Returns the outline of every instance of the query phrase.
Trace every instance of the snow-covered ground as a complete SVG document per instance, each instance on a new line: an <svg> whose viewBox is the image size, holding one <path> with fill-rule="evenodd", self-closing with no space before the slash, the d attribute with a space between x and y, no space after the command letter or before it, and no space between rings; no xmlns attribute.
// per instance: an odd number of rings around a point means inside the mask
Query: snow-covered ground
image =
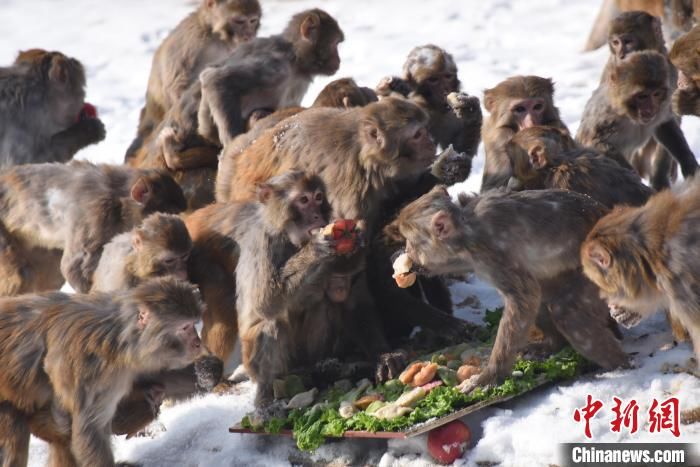
<svg viewBox="0 0 700 467"><path fill-rule="evenodd" d="M292 14L309 7L322 7L336 17L347 35L340 49L342 64L338 76L352 76L362 85L373 86L385 75L399 73L406 54L416 45L434 43L449 50L457 60L464 91L481 96L483 90L514 74L536 74L553 78L556 83L556 102L567 125L575 132L585 102L596 85L608 51L603 49L585 55L580 52L600 1L542 0L435 0L428 2L413 0L263 0L264 15L261 36L279 32ZM653 398L661 400L673 395L687 408L700 405L700 380L684 373L663 375L659 370L664 362L683 363L692 354L687 344L665 351L657 350L670 340L664 318L658 317L627 333L626 348L636 354L639 369L598 374L570 385L549 388L502 407L485 410L465 420L474 431L475 445L456 465L475 465L482 462L513 466L536 466L557 463L557 443L584 441L583 427L571 418L575 408L584 406L587 393L606 404L591 424L595 442L700 442L700 424L681 426L681 436L647 433L646 412ZM88 76L88 100L96 105L107 128L107 140L80 153L79 157L94 161L118 163L135 132L153 52L166 33L191 9L194 2L170 0L122 0L118 2L87 0L0 0L0 64L10 63L19 49L38 47L59 50L79 58L86 65ZM287 439L229 434L226 429L251 409L251 385L247 382L238 388L238 394L225 396L210 395L163 410L160 420L167 430L150 438L113 438L116 458L149 466L275 466L307 462ZM329 443L312 457L318 461L336 461L334 465L380 464L384 466L431 465L429 457L419 454L426 442L421 438L410 442L348 441ZM479 318L485 308L498 305L499 298L489 286L476 282L453 285L453 297L461 315ZM636 398L640 406L640 430L633 435L612 433L609 426L613 395L626 402ZM686 118L682 125L693 151L700 155L700 119ZM471 178L453 191L478 189L483 165L483 149L476 158ZM44 465L46 458L46 444L32 439L30 466ZM330 78L316 80L304 103L309 103Z"/></svg>

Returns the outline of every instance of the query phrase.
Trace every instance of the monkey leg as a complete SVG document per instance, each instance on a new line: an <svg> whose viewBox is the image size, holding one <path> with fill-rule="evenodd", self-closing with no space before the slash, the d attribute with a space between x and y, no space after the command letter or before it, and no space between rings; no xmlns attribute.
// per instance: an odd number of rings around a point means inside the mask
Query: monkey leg
<svg viewBox="0 0 700 467"><path fill-rule="evenodd" d="M78 464L70 449L70 446L66 444L56 443L51 443L49 446L49 458L47 464L48 467L78 467Z"/></svg>
<svg viewBox="0 0 700 467"><path fill-rule="evenodd" d="M241 349L243 363L254 381L258 384L254 405L260 407L266 406L274 400L273 391L273 382L276 377L283 375L287 372L289 356L293 350L290 346L290 335L287 323L277 320L260 320L241 332Z"/></svg>
<svg viewBox="0 0 700 467"><path fill-rule="evenodd" d="M681 343L687 341L689 338L689 334L685 327L678 318L672 315L668 312L666 312L666 315L671 328L672 333L675 343Z"/></svg>
<svg viewBox="0 0 700 467"><path fill-rule="evenodd" d="M226 362L234 350L238 335L238 329L235 290L235 285L231 278L226 281L219 281L212 277L205 282L199 284L206 307L203 317L202 340L206 348L214 355Z"/></svg>
<svg viewBox="0 0 700 467"><path fill-rule="evenodd" d="M655 143L656 147L652 156L652 160L650 178L650 183L654 190L659 191L670 187L672 182L675 181L674 169L677 169L677 164L669 152L662 146Z"/></svg>
<svg viewBox="0 0 700 467"><path fill-rule="evenodd" d="M12 236L6 229L2 223L0 223L0 296L12 296L22 293L29 269L23 254L24 250L20 244Z"/></svg>
<svg viewBox="0 0 700 467"><path fill-rule="evenodd" d="M17 410L9 402L0 402L0 462L2 467L25 467L28 462L28 457L30 433L28 423L25 415Z"/></svg>
<svg viewBox="0 0 700 467"><path fill-rule="evenodd" d="M560 290L559 295L548 297L550 315L553 323L575 350L589 360L606 369L611 369L629 366L628 358L623 350L618 339L610 326L608 305L599 298L597 287L579 274L566 282L566 289Z"/></svg>

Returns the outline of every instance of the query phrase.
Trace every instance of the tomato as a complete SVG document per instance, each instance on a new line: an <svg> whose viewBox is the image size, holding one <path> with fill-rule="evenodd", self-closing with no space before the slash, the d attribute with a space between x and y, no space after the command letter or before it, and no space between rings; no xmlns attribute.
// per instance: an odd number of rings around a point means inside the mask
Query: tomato
<svg viewBox="0 0 700 467"><path fill-rule="evenodd" d="M354 250L357 239L356 222L350 219L339 219L334 222L332 232L333 239L336 240L336 252L339 254L349 254Z"/></svg>
<svg viewBox="0 0 700 467"><path fill-rule="evenodd" d="M471 439L471 433L468 427L461 420L455 420L440 427L433 429L428 436L428 450L432 457L439 462L446 464L452 463L464 453Z"/></svg>
<svg viewBox="0 0 700 467"><path fill-rule="evenodd" d="M89 103L85 102L81 110L78 118L80 119L87 118L97 118L97 111L95 106Z"/></svg>

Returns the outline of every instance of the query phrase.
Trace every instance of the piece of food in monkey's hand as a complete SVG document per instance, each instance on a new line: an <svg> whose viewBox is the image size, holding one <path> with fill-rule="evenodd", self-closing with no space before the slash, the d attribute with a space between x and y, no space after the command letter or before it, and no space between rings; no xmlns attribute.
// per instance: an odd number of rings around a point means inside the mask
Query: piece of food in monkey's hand
<svg viewBox="0 0 700 467"><path fill-rule="evenodd" d="M335 247L337 254L344 255L351 253L355 249L358 238L358 226L355 220L349 219L339 219L325 227L321 233L326 237L332 237L335 242Z"/></svg>
<svg viewBox="0 0 700 467"><path fill-rule="evenodd" d="M416 274L410 271L413 264L411 260L405 252L397 257L393 264L394 273L392 277L393 277L400 288L407 288L413 285L416 280Z"/></svg>
<svg viewBox="0 0 700 467"><path fill-rule="evenodd" d="M97 118L97 111L95 106L87 102L85 102L82 107L76 120L80 120L90 118Z"/></svg>
<svg viewBox="0 0 700 467"><path fill-rule="evenodd" d="M450 185L464 181L468 176L471 170L471 158L464 153L457 152L451 143L447 148L440 153L431 167L431 173L439 180L441 184Z"/></svg>

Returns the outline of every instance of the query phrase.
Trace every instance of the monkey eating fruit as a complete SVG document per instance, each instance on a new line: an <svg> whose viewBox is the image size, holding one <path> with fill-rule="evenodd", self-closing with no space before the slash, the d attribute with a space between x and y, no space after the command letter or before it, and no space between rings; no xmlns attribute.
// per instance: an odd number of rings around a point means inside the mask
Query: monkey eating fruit
<svg viewBox="0 0 700 467"><path fill-rule="evenodd" d="M411 260L406 253L403 253L397 257L393 264L394 273L392 277L393 277L400 288L407 288L412 286L415 282L417 277L415 272L411 272L411 268L413 264Z"/></svg>

